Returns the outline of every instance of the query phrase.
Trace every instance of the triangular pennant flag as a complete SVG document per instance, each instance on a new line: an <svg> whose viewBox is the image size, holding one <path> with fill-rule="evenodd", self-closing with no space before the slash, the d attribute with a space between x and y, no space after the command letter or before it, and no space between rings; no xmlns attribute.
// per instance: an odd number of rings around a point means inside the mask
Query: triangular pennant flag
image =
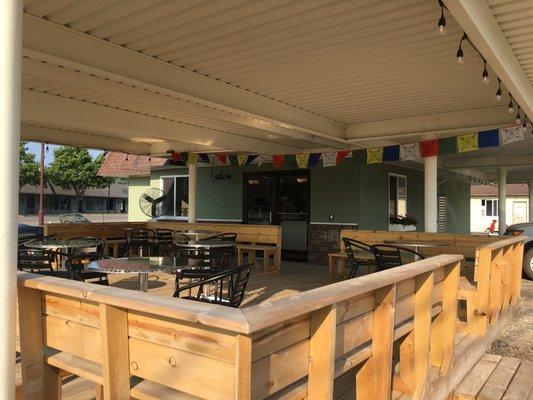
<svg viewBox="0 0 533 400"><path fill-rule="evenodd" d="M210 164L212 165L215 164L216 158L217 157L213 154L208 154L209 165Z"/></svg>
<svg viewBox="0 0 533 400"><path fill-rule="evenodd" d="M478 142L478 134L476 133L472 133L470 134L462 135L457 137L457 143L458 149L460 153L465 152L473 151L479 149Z"/></svg>
<svg viewBox="0 0 533 400"><path fill-rule="evenodd" d="M524 139L523 131L522 126L518 125L516 126L505 128L501 128L500 131L499 129L502 140L502 144L505 145L518 141L520 141Z"/></svg>
<svg viewBox="0 0 533 400"><path fill-rule="evenodd" d="M308 166L309 154L299 154L295 155L296 158L296 162L298 166L298 168L305 168Z"/></svg>
<svg viewBox="0 0 533 400"><path fill-rule="evenodd" d="M241 166L245 165L248 158L248 156L246 155L237 155L238 165Z"/></svg>
<svg viewBox="0 0 533 400"><path fill-rule="evenodd" d="M336 159L336 163L337 165L348 156L351 152L351 151L347 150L349 151L341 151L337 152Z"/></svg>
<svg viewBox="0 0 533 400"><path fill-rule="evenodd" d="M237 156L233 155L229 155L228 157L230 164L230 165L234 166L238 166L239 165L238 162Z"/></svg>
<svg viewBox="0 0 533 400"><path fill-rule="evenodd" d="M438 145L439 153L440 154L452 154L457 153L457 141L455 137L450 137L448 138L444 138L438 139L439 141Z"/></svg>
<svg viewBox="0 0 533 400"><path fill-rule="evenodd" d="M387 146L383 148L383 152L382 159L383 162L388 161L398 161L400 157L400 149L399 145L394 145L392 146Z"/></svg>
<svg viewBox="0 0 533 400"><path fill-rule="evenodd" d="M383 159L383 148L369 148L371 149L367 149L367 164L373 164L382 163Z"/></svg>
<svg viewBox="0 0 533 400"><path fill-rule="evenodd" d="M210 158L208 154L204 153L199 153L199 156L202 161L206 163L210 163Z"/></svg>
<svg viewBox="0 0 533 400"><path fill-rule="evenodd" d="M323 163L323 167L327 167L336 166L336 161L337 153L335 152L327 152L322 154Z"/></svg>
<svg viewBox="0 0 533 400"><path fill-rule="evenodd" d="M430 157L438 155L439 149L439 143L438 139L430 139L432 140L428 140L420 142L420 151L421 157Z"/></svg>
<svg viewBox="0 0 533 400"><path fill-rule="evenodd" d="M498 147L499 145L499 130L497 129L493 129L495 130L491 130L478 132L478 144L479 148Z"/></svg>
<svg viewBox="0 0 533 400"><path fill-rule="evenodd" d="M308 160L308 166L311 167L315 167L320 159L321 153L311 153Z"/></svg>
<svg viewBox="0 0 533 400"><path fill-rule="evenodd" d="M284 162L284 155L273 155L272 158L272 163L273 167L278 168L282 167Z"/></svg>
<svg viewBox="0 0 533 400"><path fill-rule="evenodd" d="M198 154L196 153L188 153L188 163L193 165L196 164L197 164L198 158Z"/></svg>
<svg viewBox="0 0 533 400"><path fill-rule="evenodd" d="M217 158L218 158L221 164L227 164L228 160L228 158L226 154L223 154L219 153L218 155L217 153Z"/></svg>
<svg viewBox="0 0 533 400"><path fill-rule="evenodd" d="M411 160L416 160L420 159L420 150L419 143L411 143L413 144L408 144L400 145L400 158L402 161Z"/></svg>
<svg viewBox="0 0 533 400"><path fill-rule="evenodd" d="M245 165L249 165L259 156L255 155L249 155L246 160Z"/></svg>
<svg viewBox="0 0 533 400"><path fill-rule="evenodd" d="M257 158L257 166L260 167L261 167L261 166L265 161L266 163L266 160L267 156L261 155L260 154Z"/></svg>

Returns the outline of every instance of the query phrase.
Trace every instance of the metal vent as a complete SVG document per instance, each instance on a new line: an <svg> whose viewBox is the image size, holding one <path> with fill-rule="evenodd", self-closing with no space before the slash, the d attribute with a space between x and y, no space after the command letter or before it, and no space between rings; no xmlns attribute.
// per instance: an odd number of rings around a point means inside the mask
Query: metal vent
<svg viewBox="0 0 533 400"><path fill-rule="evenodd" d="M443 194L445 195L438 195L437 214L437 232L445 232L446 230L446 222L447 200L447 195Z"/></svg>

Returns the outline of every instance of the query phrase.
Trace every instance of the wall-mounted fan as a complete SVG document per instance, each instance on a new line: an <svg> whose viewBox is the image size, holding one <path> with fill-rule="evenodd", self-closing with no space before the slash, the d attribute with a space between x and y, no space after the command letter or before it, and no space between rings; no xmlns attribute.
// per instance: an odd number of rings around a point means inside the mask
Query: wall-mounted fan
<svg viewBox="0 0 533 400"><path fill-rule="evenodd" d="M156 219L166 214L168 210L169 206L169 196L164 193L161 189L155 188L149 188L141 195L139 201L139 205L144 214L153 219Z"/></svg>

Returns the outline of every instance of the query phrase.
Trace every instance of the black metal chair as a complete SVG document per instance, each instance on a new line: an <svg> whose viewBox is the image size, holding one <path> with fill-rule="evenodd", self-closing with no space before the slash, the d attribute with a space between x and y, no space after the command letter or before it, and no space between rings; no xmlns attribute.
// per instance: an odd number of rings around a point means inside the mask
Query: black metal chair
<svg viewBox="0 0 533 400"><path fill-rule="evenodd" d="M155 244L154 241L155 235L154 231L150 229L140 228L132 228L125 231L126 245L125 256L133 255L133 254L141 256L150 256Z"/></svg>
<svg viewBox="0 0 533 400"><path fill-rule="evenodd" d="M200 240L200 241L213 240L218 240L231 241L235 242L237 238L237 233L220 233L205 238Z"/></svg>
<svg viewBox="0 0 533 400"><path fill-rule="evenodd" d="M185 299L222 305L232 307L239 307L244 297L252 266L247 266L229 269L188 285L183 286L174 292L174 297ZM186 296L180 295L187 290L190 294ZM192 289L196 289L196 294L191 294Z"/></svg>
<svg viewBox="0 0 533 400"><path fill-rule="evenodd" d="M79 254L68 257L65 262L65 269L70 275L70 279L104 285L108 286L109 284L108 277L106 273L88 270L85 267L89 262L98 260L104 258L103 256L96 253L87 253L85 254Z"/></svg>
<svg viewBox="0 0 533 400"><path fill-rule="evenodd" d="M70 274L66 271L53 270L53 265L56 260L56 252L50 250L38 249L29 249L21 246L18 250L18 256L17 269L20 271L29 272L44 275L66 278L70 278Z"/></svg>
<svg viewBox="0 0 533 400"><path fill-rule="evenodd" d="M174 231L167 229L158 229L155 231L156 247L156 251L158 256L175 256L177 248L175 244L174 237Z"/></svg>
<svg viewBox="0 0 533 400"><path fill-rule="evenodd" d="M386 270L387 269L400 266L407 263L408 261L402 258L402 255L409 254L414 257L420 259L424 258L421 254L411 249L394 245L388 244L378 244L370 246L374 253L376 261L376 266L378 271Z"/></svg>
<svg viewBox="0 0 533 400"><path fill-rule="evenodd" d="M349 280L350 279L355 277L360 267L364 266L368 266L375 263L375 255L370 245L366 244L366 243L349 238L342 238L346 253L350 270L348 276ZM357 256L356 253L360 253L371 256L371 259L362 258Z"/></svg>

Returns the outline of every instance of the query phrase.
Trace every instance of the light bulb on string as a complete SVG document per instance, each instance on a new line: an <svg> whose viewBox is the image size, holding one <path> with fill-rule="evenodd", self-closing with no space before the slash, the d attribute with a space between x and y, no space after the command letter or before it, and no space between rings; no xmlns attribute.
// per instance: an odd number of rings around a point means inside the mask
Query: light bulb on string
<svg viewBox="0 0 533 400"><path fill-rule="evenodd" d="M516 125L517 124L520 124L522 122L521 118L520 109L519 107L518 110L515 120Z"/></svg>
<svg viewBox="0 0 533 400"><path fill-rule="evenodd" d="M489 76L488 71L486 67L486 60L482 60L484 61L484 68L482 74L482 83L484 84L488 84L489 82Z"/></svg>
<svg viewBox="0 0 533 400"><path fill-rule="evenodd" d="M47 142L46 144L46 151L48 154L49 150L49 146Z"/></svg>
<svg viewBox="0 0 533 400"><path fill-rule="evenodd" d="M511 115L514 111L514 107L512 98L511 96L510 101L508 107L508 111Z"/></svg>
<svg viewBox="0 0 533 400"><path fill-rule="evenodd" d="M458 49L456 55L458 64L461 65L464 63L464 53L462 47L462 43L463 41L468 39L468 38L466 33L463 33L463 35L459 43Z"/></svg>
<svg viewBox="0 0 533 400"><path fill-rule="evenodd" d="M501 101L502 99L501 81L499 77L498 79L498 88L496 94L496 101Z"/></svg>
<svg viewBox="0 0 533 400"><path fill-rule="evenodd" d="M128 161L129 161L129 153L126 153L126 157L125 160Z"/></svg>
<svg viewBox="0 0 533 400"><path fill-rule="evenodd" d="M444 5L442 1L443 0L438 0L439 5L441 9L441 15L438 21L438 33L443 36L446 34L446 19L444 15Z"/></svg>

